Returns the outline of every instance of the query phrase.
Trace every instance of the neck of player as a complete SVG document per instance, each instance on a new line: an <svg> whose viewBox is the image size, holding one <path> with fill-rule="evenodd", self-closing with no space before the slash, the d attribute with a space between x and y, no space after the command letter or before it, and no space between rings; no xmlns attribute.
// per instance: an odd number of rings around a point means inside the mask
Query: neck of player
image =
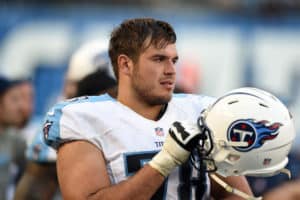
<svg viewBox="0 0 300 200"><path fill-rule="evenodd" d="M117 99L119 102L133 110L135 112L147 119L156 121L157 120L160 118L161 118L162 113L161 113L163 109L164 109L166 105L150 105L145 102L141 101L137 98L133 98L132 96L128 95L128 93L124 92L125 93L119 92L117 98Z"/></svg>

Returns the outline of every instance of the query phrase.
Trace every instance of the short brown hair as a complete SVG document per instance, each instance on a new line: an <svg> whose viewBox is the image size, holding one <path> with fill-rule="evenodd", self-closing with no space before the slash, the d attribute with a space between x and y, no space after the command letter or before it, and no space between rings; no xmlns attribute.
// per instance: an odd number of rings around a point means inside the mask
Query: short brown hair
<svg viewBox="0 0 300 200"><path fill-rule="evenodd" d="M109 54L112 64L115 75L118 80L118 68L117 59L120 54L124 54L131 58L136 63L141 53L143 53L149 46L153 45L158 48L162 48L169 44L172 44L176 42L176 34L173 28L169 23L151 18L136 18L134 19L129 19L124 21L117 27L112 31L109 46Z"/></svg>

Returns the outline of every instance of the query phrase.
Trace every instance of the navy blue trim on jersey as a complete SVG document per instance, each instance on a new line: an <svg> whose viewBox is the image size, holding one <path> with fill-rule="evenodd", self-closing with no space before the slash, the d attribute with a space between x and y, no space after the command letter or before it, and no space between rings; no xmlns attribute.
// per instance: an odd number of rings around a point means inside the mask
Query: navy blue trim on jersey
<svg viewBox="0 0 300 200"><path fill-rule="evenodd" d="M124 164L125 168L125 172L126 176L132 176L137 170L141 168L154 157L157 152L158 154L158 151L142 151L140 152L136 152L124 153L123 156ZM131 166L132 165L134 166Z"/></svg>
<svg viewBox="0 0 300 200"><path fill-rule="evenodd" d="M159 151L142 151L140 152L134 152L124 153L123 155L125 171L125 175L128 176L132 176L153 158L158 152ZM151 200L164 200L166 199L168 183L168 178L166 178L164 182L154 195L152 196Z"/></svg>

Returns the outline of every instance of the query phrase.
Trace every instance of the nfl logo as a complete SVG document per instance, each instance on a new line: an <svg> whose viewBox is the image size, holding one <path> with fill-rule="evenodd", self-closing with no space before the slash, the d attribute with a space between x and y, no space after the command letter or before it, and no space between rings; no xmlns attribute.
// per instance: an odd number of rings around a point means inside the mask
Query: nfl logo
<svg viewBox="0 0 300 200"><path fill-rule="evenodd" d="M156 126L155 131L156 135L159 136L164 136L163 128L157 127Z"/></svg>

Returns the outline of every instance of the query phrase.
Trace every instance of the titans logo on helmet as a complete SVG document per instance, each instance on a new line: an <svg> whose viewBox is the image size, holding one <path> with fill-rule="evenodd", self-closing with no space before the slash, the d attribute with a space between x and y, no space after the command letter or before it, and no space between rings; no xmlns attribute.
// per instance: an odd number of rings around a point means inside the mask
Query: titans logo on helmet
<svg viewBox="0 0 300 200"><path fill-rule="evenodd" d="M265 120L256 122L255 120L251 119L245 119L243 120L238 120L232 123L229 128L227 133L227 137L229 141L236 142L246 142L249 144L245 147L234 147L236 150L244 152L249 151L253 149L261 147L267 140L272 140L277 137L279 133L279 128L283 125L279 123L275 123L271 124L267 121Z"/></svg>

